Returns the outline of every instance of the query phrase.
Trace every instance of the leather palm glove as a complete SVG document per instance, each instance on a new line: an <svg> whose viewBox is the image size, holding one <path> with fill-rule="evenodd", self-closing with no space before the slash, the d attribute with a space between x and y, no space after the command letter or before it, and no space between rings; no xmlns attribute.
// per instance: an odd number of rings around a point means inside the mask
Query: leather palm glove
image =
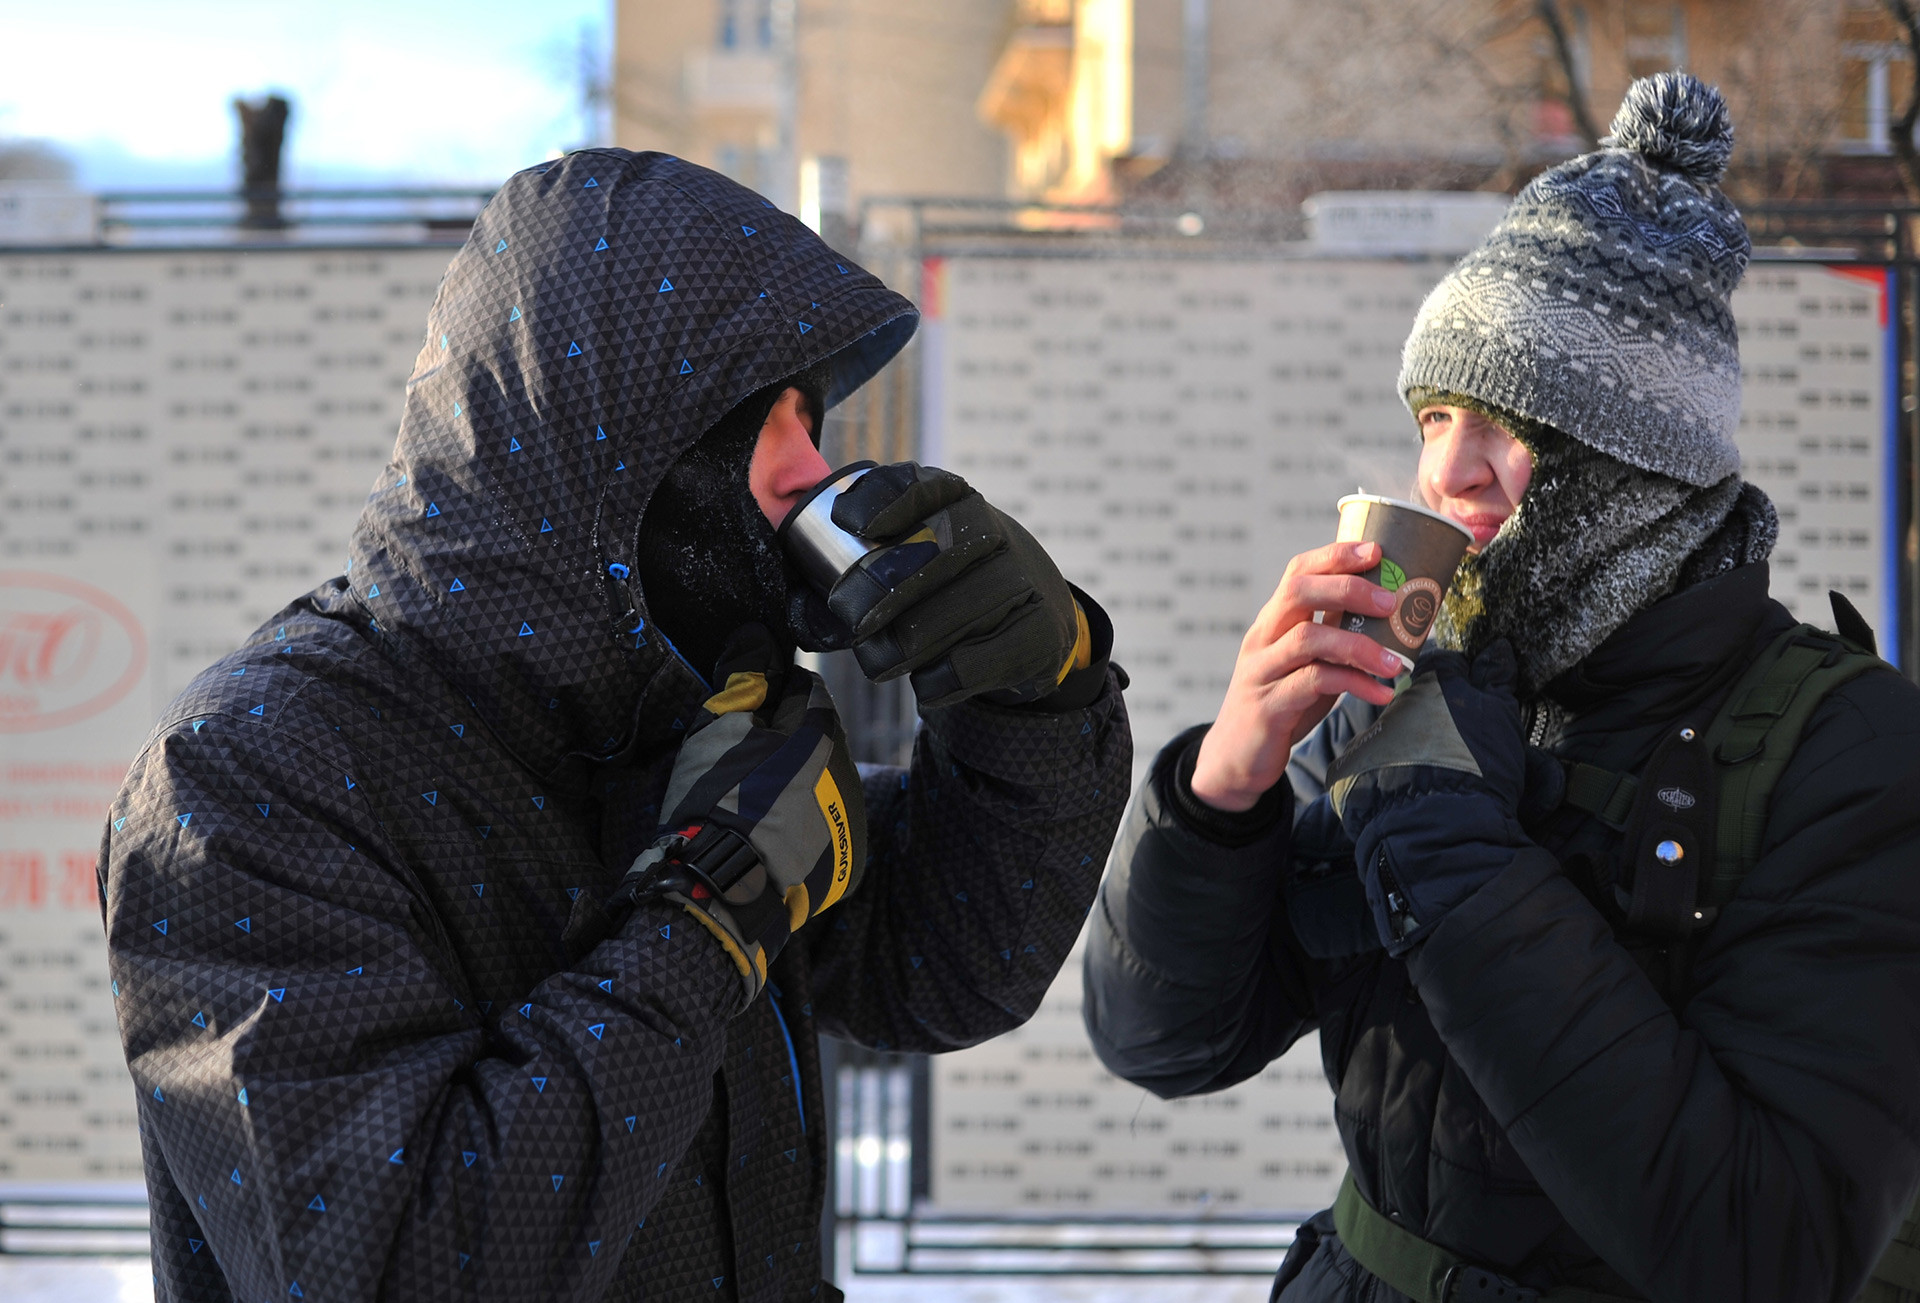
<svg viewBox="0 0 1920 1303"><path fill-rule="evenodd" d="M1530 842L1519 819L1533 769L1535 788L1552 784L1559 767L1547 753L1526 746L1515 690L1516 664L1510 644L1500 639L1470 663L1459 652L1429 651L1420 657L1410 683L1367 730L1355 738L1329 771L1329 796L1355 848L1355 857L1380 939L1391 954L1402 955L1431 933L1448 911L1503 871Z"/></svg>
<svg viewBox="0 0 1920 1303"><path fill-rule="evenodd" d="M867 541L885 544L841 577L827 597L829 609L853 629L855 657L870 680L885 681L908 673L921 708L943 707L976 696L1000 705L1033 702L1053 694L1073 671L1092 664L1094 642L1086 613L1049 555L1019 523L993 507L959 475L906 461L869 470L838 498L831 513L835 525Z"/></svg>
<svg viewBox="0 0 1920 1303"><path fill-rule="evenodd" d="M742 973L749 1002L765 983L768 967L794 931L856 889L867 856L863 789L828 689L818 675L788 664L767 628L751 623L732 634L714 676L722 686L701 708L676 759L662 807L668 814L661 837L634 862L614 898L666 900L684 907L715 936Z"/></svg>

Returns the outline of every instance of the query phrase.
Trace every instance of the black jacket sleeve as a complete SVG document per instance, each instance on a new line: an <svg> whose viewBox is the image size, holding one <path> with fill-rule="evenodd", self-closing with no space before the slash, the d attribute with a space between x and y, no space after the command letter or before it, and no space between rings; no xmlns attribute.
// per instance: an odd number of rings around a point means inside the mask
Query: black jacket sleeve
<svg viewBox="0 0 1920 1303"><path fill-rule="evenodd" d="M1285 779L1250 816L1266 810L1264 832L1252 830L1259 819L1222 819L1200 808L1190 789L1192 758L1206 727L1183 732L1163 749L1129 807L1098 899L1084 962L1084 1015L1096 1053L1111 1071L1166 1098L1223 1089L1256 1074L1315 1024L1316 960L1372 944L1363 899L1347 900L1357 882L1348 857L1337 855L1325 874L1303 876L1306 895L1299 904L1325 923L1315 933L1343 932L1343 943L1307 950L1291 920L1285 894L1291 861L1315 859L1306 845L1295 847L1295 825L1323 795L1326 769L1340 746L1370 723L1376 710L1349 696L1296 748Z"/></svg>
<svg viewBox="0 0 1920 1303"><path fill-rule="evenodd" d="M1920 1181L1920 885L1920 785L1920 695L1890 673L1859 678L1821 707L1775 793L1760 860L1709 932L1676 1012L1548 853L1534 848L1448 916L1409 963L1419 993L1447 1048L1557 1208L1587 1244L1655 1303L1712 1298L1851 1301Z"/></svg>
<svg viewBox="0 0 1920 1303"><path fill-rule="evenodd" d="M1084 1015L1095 1051L1109 1070L1166 1098L1219 1089L1254 1075L1310 1027L1313 1009L1308 963L1295 945L1282 908L1281 884L1290 830L1283 803L1266 832L1228 844L1210 839L1179 813L1183 761L1204 730L1192 730L1167 744L1130 805L1098 899L1085 956Z"/></svg>
<svg viewBox="0 0 1920 1303"><path fill-rule="evenodd" d="M314 1263L326 1262L328 1298L434 1298L456 1277L473 1299L597 1299L610 1283L627 1233L646 1214L705 1117L741 984L725 954L678 910L649 906L570 969L540 983L514 1008L477 1009L426 897L328 732L302 745L215 717L162 732L135 765L108 831L104 906L124 1047L140 1099L144 1143L160 1151L195 1220L187 1262L219 1260L203 1296L255 1298L312 1297Z"/></svg>
<svg viewBox="0 0 1920 1303"><path fill-rule="evenodd" d="M879 1049L936 1052L969 1046L1018 1026L1031 1017L1081 930L1125 801L1133 752L1118 671L1108 668L1092 704L1064 710L1004 708L971 701L926 715L909 770L874 768L865 770L870 859L859 891L803 930L795 941L812 947L815 1010L823 1031Z"/></svg>

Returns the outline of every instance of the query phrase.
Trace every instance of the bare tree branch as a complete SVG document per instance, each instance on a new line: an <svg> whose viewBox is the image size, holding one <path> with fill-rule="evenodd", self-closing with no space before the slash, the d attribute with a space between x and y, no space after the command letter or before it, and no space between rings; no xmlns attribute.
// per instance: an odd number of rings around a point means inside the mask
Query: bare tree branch
<svg viewBox="0 0 1920 1303"><path fill-rule="evenodd" d="M1568 90L1566 101L1571 111L1576 128L1590 150L1598 148L1601 134L1590 113L1571 41L1557 0L1536 0L1535 11L1549 33L1558 63L1565 78ZM1892 3L1906 4L1906 0L1887 0Z"/></svg>
<svg viewBox="0 0 1920 1303"><path fill-rule="evenodd" d="M1890 125L1893 152L1910 201L1920 203L1920 151L1916 150L1914 138L1916 123L1920 121L1920 14L1910 0L1882 0L1883 6L1902 29L1911 63L1917 74L1911 78L1905 106Z"/></svg>

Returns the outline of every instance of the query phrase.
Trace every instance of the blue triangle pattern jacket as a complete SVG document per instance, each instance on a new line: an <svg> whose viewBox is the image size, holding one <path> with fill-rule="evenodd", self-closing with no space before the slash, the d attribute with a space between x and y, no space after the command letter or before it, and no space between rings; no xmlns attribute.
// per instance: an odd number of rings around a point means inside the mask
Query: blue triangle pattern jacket
<svg viewBox="0 0 1920 1303"><path fill-rule="evenodd" d="M601 149L516 174L484 212L442 284L408 390L398 442L353 534L348 573L289 605L170 705L133 767L104 833L101 886L123 1042L139 1099L159 1300L820 1299L818 1224L827 1170L816 1036L822 1031L884 1049L939 1051L979 1042L1028 1018L1078 934L1125 797L1131 748L1116 678L1088 708L1060 713L963 705L928 717L909 769L866 773L872 857L861 891L802 931L780 957L767 992L742 1012L738 973L712 938L671 907L647 907L586 954L569 954L563 935L577 899L604 897L648 837L680 732L708 690L650 623L630 566L641 512L672 459L748 393L832 355L841 397L897 353L917 319L911 305L746 188L664 155Z"/></svg>

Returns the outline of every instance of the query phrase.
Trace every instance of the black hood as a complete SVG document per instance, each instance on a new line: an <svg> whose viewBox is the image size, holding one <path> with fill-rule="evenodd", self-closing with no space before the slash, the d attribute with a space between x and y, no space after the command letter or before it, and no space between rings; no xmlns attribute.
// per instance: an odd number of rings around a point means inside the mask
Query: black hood
<svg viewBox="0 0 1920 1303"><path fill-rule="evenodd" d="M638 523L668 467L708 428L755 391L831 357L830 406L865 382L903 347L919 320L912 305L749 189L672 156L607 149L581 152L513 176L484 210L441 285L409 387L395 454L353 532L347 582L373 628L404 658L429 665L468 697L496 734L536 773L550 773L570 755L601 760L670 734L704 686L653 627L634 569Z"/></svg>

